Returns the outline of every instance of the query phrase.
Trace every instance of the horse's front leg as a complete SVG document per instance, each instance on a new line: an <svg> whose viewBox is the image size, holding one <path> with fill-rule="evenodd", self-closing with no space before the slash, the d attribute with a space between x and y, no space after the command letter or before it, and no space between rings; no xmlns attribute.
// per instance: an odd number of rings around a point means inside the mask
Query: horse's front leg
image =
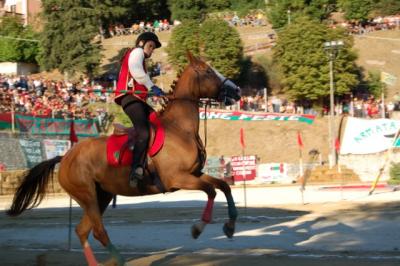
<svg viewBox="0 0 400 266"><path fill-rule="evenodd" d="M200 178L202 180L213 185L215 187L221 190L225 195L227 201L228 207L228 209L229 221L224 224L223 230L225 234L228 238L232 238L235 230L235 223L238 215L234 200L233 199L230 187L226 182L220 179L215 178L206 174L202 174Z"/></svg>
<svg viewBox="0 0 400 266"><path fill-rule="evenodd" d="M200 179L197 177L190 174L182 173L173 177L171 184L167 187L171 188L191 190L200 190L205 192L208 196L208 200L202 214L201 221L193 225L191 229L193 239L197 239L204 229L207 224L211 222L212 218L212 213L214 205L214 201L216 194L215 190L213 185Z"/></svg>

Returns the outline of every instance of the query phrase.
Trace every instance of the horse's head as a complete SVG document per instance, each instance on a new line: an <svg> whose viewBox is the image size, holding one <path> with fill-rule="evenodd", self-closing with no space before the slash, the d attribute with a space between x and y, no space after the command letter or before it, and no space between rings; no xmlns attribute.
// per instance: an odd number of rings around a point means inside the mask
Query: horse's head
<svg viewBox="0 0 400 266"><path fill-rule="evenodd" d="M209 98L214 99L227 105L231 105L240 99L241 89L230 80L224 77L223 75L203 61L188 52L189 64L184 71L181 78L187 80L188 84L179 84L187 90L186 93L192 97L197 99L204 98Z"/></svg>

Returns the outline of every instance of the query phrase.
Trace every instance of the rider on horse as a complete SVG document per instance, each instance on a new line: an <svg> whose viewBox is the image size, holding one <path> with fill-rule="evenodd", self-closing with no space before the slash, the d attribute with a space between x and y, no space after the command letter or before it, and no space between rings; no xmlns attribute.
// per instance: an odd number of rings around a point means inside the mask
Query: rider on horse
<svg viewBox="0 0 400 266"><path fill-rule="evenodd" d="M115 102L120 105L128 116L135 127L136 139L133 158L132 169L129 178L130 186L135 187L138 180L143 179L147 147L149 140L149 135L150 125L148 119L151 109L146 100L149 90L151 94L159 97L165 94L159 87L153 84L146 70L145 59L150 58L155 49L162 46L156 34L152 32L144 32L138 36L135 44L135 48L127 51L122 59L122 63L118 79L117 85Z"/></svg>

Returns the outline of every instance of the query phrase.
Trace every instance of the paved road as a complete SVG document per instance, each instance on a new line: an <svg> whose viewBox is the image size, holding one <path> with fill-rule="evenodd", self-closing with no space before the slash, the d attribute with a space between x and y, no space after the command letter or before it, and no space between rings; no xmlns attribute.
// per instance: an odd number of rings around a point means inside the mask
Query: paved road
<svg viewBox="0 0 400 266"><path fill-rule="evenodd" d="M342 259L349 258L390 263L384 265L400 265L400 231L398 230L400 221L400 192L394 192L388 189L381 189L371 196L367 196L368 190L364 189L338 190L323 189L318 186L308 187L303 196L305 204L302 204L302 196L297 186L287 187L252 187L247 189L245 198L243 187L233 188L234 197L240 211L235 237L231 241L224 236L221 229L226 217L225 201L221 192L217 197L213 223L208 225L199 239L193 240L190 235L190 226L199 219L206 197L203 193L188 191L181 191L169 194L136 198L118 197L118 207L107 211L105 218L106 227L114 243L128 256L143 254L149 255L161 252L183 256L187 254L199 254L205 256L251 256L278 255L285 259L299 257L327 259L331 258ZM36 210L30 211L15 219L8 218L1 212L0 217L0 238L1 256L25 249L28 252L52 249L58 251L65 249L68 244L68 210L69 200L65 197L50 197ZM81 247L73 234L71 246L77 254ZM77 223L81 212L79 208L73 208L73 224ZM9 203L10 198L2 197L0 206L3 210ZM99 252L104 250L92 240L94 249Z"/></svg>

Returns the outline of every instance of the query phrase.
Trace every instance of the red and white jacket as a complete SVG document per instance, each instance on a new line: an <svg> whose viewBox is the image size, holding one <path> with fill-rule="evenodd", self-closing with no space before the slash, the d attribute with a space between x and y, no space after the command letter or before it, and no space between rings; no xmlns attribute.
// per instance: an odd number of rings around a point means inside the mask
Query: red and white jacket
<svg viewBox="0 0 400 266"><path fill-rule="evenodd" d="M154 85L147 73L145 62L145 57L144 52L142 48L135 48L132 50L128 50L125 54L122 60L122 63L117 83L115 102L119 105L123 96L127 94L131 94L136 97L140 99L145 101L147 97L149 89Z"/></svg>

